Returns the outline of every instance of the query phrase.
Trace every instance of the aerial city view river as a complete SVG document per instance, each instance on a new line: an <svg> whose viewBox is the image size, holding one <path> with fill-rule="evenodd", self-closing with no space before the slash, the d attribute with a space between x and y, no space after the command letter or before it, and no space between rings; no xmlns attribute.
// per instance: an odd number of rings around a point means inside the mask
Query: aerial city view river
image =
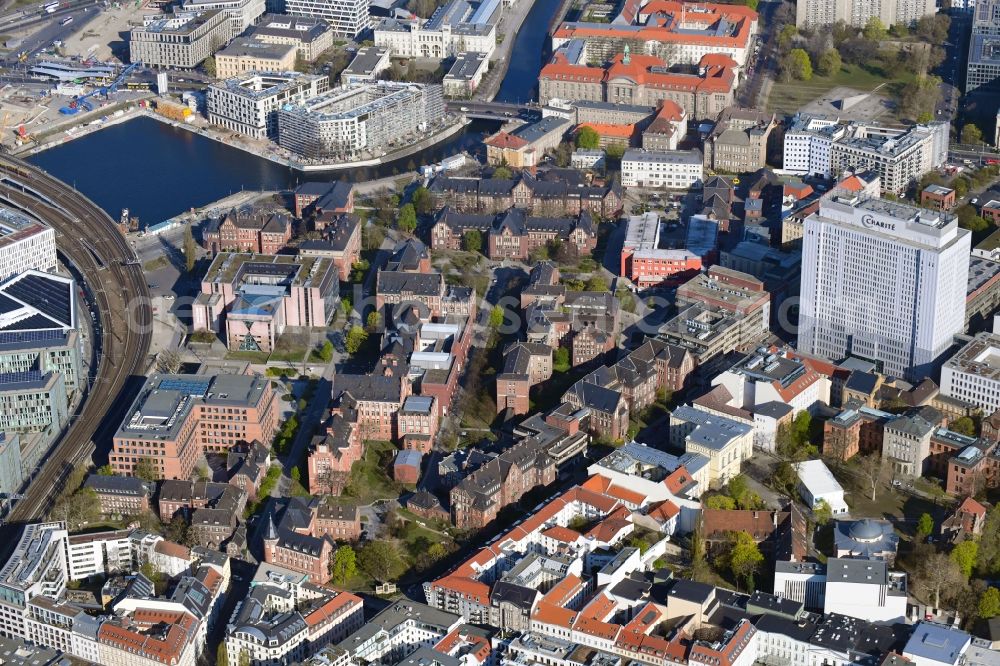
<svg viewBox="0 0 1000 666"><path fill-rule="evenodd" d="M346 178L358 182L392 175L414 165L429 164L463 151L474 153L482 149L481 138L497 129L496 121L475 121L466 126L463 132L437 145L393 163L347 171L302 173L213 140L146 117L111 126L36 154L28 160L82 192L116 219L122 209L127 208L145 224L153 224L243 190L273 190L294 187L300 182ZM506 102L525 102L534 98L549 24L562 0L537 0L518 33L507 72L495 100Z"/></svg>

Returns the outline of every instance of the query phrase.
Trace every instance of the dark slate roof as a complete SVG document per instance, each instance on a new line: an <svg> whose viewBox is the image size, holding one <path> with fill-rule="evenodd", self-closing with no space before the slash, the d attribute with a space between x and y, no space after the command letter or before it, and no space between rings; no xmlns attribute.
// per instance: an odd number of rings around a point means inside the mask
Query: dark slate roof
<svg viewBox="0 0 1000 666"><path fill-rule="evenodd" d="M602 412L610 413L615 410L621 399L621 394L617 391L584 381L579 381L567 391L567 395L575 394L579 403L583 406Z"/></svg>
<svg viewBox="0 0 1000 666"><path fill-rule="evenodd" d="M845 384L845 388L854 391L870 395L875 392L878 379L876 375L855 370L851 372Z"/></svg>
<svg viewBox="0 0 1000 666"><path fill-rule="evenodd" d="M399 378L374 375L337 374L333 382L332 395L335 402L343 398L345 393L350 395L356 400L399 402L400 398L400 382Z"/></svg>
<svg viewBox="0 0 1000 666"><path fill-rule="evenodd" d="M377 277L377 292L381 294L400 294L407 293L430 296L442 294L443 276L439 273L416 273L393 271L379 271Z"/></svg>
<svg viewBox="0 0 1000 666"><path fill-rule="evenodd" d="M278 546L314 557L318 557L322 552L324 539L279 529L278 542Z"/></svg>
<svg viewBox="0 0 1000 666"><path fill-rule="evenodd" d="M676 579L669 592L669 596L700 604L705 603L712 595L714 591L714 587L708 584L684 579Z"/></svg>
<svg viewBox="0 0 1000 666"><path fill-rule="evenodd" d="M136 477L91 474L86 480L84 487L93 489L100 494L135 496L148 495L151 491L150 484Z"/></svg>

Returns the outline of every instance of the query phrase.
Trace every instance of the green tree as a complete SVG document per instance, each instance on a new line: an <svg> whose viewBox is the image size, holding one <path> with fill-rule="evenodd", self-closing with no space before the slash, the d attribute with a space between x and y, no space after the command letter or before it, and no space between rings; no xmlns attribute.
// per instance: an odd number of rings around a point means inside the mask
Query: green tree
<svg viewBox="0 0 1000 666"><path fill-rule="evenodd" d="M356 554L353 548L347 545L342 545L334 553L331 563L331 574L333 582L337 585L341 586L345 586L349 580L355 576L357 571L357 561Z"/></svg>
<svg viewBox="0 0 1000 666"><path fill-rule="evenodd" d="M229 662L227 649L225 641L221 641L217 649L216 666L229 666Z"/></svg>
<svg viewBox="0 0 1000 666"><path fill-rule="evenodd" d="M953 421L949 424L948 429L954 432L971 437L976 437L976 426L974 421L971 417L963 416Z"/></svg>
<svg viewBox="0 0 1000 666"><path fill-rule="evenodd" d="M513 175L510 168L504 165L499 165L493 170L492 178L496 179L500 179L507 180L511 179Z"/></svg>
<svg viewBox="0 0 1000 666"><path fill-rule="evenodd" d="M397 222L397 227L402 233L411 234L415 231L417 224L417 219L415 210L413 204L406 204L399 209L399 214Z"/></svg>
<svg viewBox="0 0 1000 666"><path fill-rule="evenodd" d="M771 480L771 484L778 490L790 498L795 492L799 482L798 474L794 466L789 461L782 461L776 467Z"/></svg>
<svg viewBox="0 0 1000 666"><path fill-rule="evenodd" d="M781 28L778 38L778 44L781 51L787 50L798 33L796 26L793 24L787 24Z"/></svg>
<svg viewBox="0 0 1000 666"><path fill-rule="evenodd" d="M840 54L834 47L824 52L820 57L817 63L817 72L823 76L831 76L839 73L842 67L842 60Z"/></svg>
<svg viewBox="0 0 1000 666"><path fill-rule="evenodd" d="M803 49L797 48L791 50L785 57L782 62L782 70L790 77L802 81L809 81L812 77L812 65L808 53Z"/></svg>
<svg viewBox="0 0 1000 666"><path fill-rule="evenodd" d="M644 538L640 536L634 536L629 539L628 544L629 547L637 548L640 552L640 554L644 554L649 548L651 544Z"/></svg>
<svg viewBox="0 0 1000 666"><path fill-rule="evenodd" d="M212 78L216 78L216 71L217 71L215 58L213 56L209 56L203 61L202 66L205 72L208 76Z"/></svg>
<svg viewBox="0 0 1000 666"><path fill-rule="evenodd" d="M347 352L352 356L360 350L368 338L368 334L363 327L354 324L349 331L345 340L345 347Z"/></svg>
<svg viewBox="0 0 1000 666"><path fill-rule="evenodd" d="M736 503L734 499L726 495L712 495L705 500L704 503L705 507L709 509L730 510L736 510Z"/></svg>
<svg viewBox="0 0 1000 666"><path fill-rule="evenodd" d="M589 126L581 126L576 133L575 141L577 148L593 150L600 147L600 136L596 130Z"/></svg>
<svg viewBox="0 0 1000 666"><path fill-rule="evenodd" d="M990 223L978 214L974 206L967 204L963 204L954 210L959 226L975 233L981 232L985 230L989 227Z"/></svg>
<svg viewBox="0 0 1000 666"><path fill-rule="evenodd" d="M167 539L176 543L184 545L188 545L189 537L189 527L183 516L178 514L172 518L166 527L164 533Z"/></svg>
<svg viewBox="0 0 1000 666"><path fill-rule="evenodd" d="M921 542L933 533L934 527L934 522L932 516L925 512L919 517L916 528L916 539Z"/></svg>
<svg viewBox="0 0 1000 666"><path fill-rule="evenodd" d="M978 555L978 542L970 540L966 540L959 543L955 546L950 554L951 559L956 563L963 576L967 579L971 577Z"/></svg>
<svg viewBox="0 0 1000 666"><path fill-rule="evenodd" d="M482 245L483 241L482 234L478 229L470 229L463 234L462 241L463 249L470 252L480 252L482 249Z"/></svg>
<svg viewBox="0 0 1000 666"><path fill-rule="evenodd" d="M495 331L499 329L502 325L504 321L504 309L499 305L494 305L490 312L488 323L489 328Z"/></svg>
<svg viewBox="0 0 1000 666"><path fill-rule="evenodd" d="M160 477L159 471L153 463L152 459L147 457L143 457L134 465L133 473L136 477L150 482L158 480Z"/></svg>
<svg viewBox="0 0 1000 666"><path fill-rule="evenodd" d="M433 211L434 206L432 197L427 188L419 185L414 191L411 198L412 203L417 213L421 215L426 215Z"/></svg>
<svg viewBox="0 0 1000 666"><path fill-rule="evenodd" d="M1000 614L1000 588L990 586L984 591L979 600L978 607L978 614L981 619L987 620L996 617Z"/></svg>
<svg viewBox="0 0 1000 666"><path fill-rule="evenodd" d="M965 144L977 145L983 142L983 136L982 131L974 124L968 123L963 126L961 133L961 142Z"/></svg>
<svg viewBox="0 0 1000 666"><path fill-rule="evenodd" d="M553 357L553 369L559 372L565 372L569 370L570 366L570 356L569 349L561 346L555 350Z"/></svg>
<svg viewBox="0 0 1000 666"><path fill-rule="evenodd" d="M813 517L817 525L824 526L832 519L832 510L829 504L826 500L820 500L816 507L813 508Z"/></svg>
<svg viewBox="0 0 1000 666"><path fill-rule="evenodd" d="M585 291L602 292L606 292L610 290L607 282L603 276L599 275L592 275L586 283Z"/></svg>
<svg viewBox="0 0 1000 666"><path fill-rule="evenodd" d="M375 333L379 328L382 322L381 314L376 309L367 315L366 322L366 330L370 333Z"/></svg>
<svg viewBox="0 0 1000 666"><path fill-rule="evenodd" d="M754 590L754 575L762 563L764 558L752 536L746 532L730 532L726 549L717 559L716 564L719 568L729 570L738 581L744 581L747 590Z"/></svg>
<svg viewBox="0 0 1000 666"><path fill-rule="evenodd" d="M983 578L990 578L1000 573L1000 504L994 504L987 514L983 527L983 531L980 537L977 561L977 571Z"/></svg>
<svg viewBox="0 0 1000 666"><path fill-rule="evenodd" d="M251 666L251 660L250 655L248 650L243 649L240 654L239 666Z"/></svg>
<svg viewBox="0 0 1000 666"><path fill-rule="evenodd" d="M334 348L332 342L329 340L325 340L320 347L318 353L319 357L323 362L328 363L332 360Z"/></svg>
<svg viewBox="0 0 1000 666"><path fill-rule="evenodd" d="M114 476L115 474L114 468L109 464L105 464L95 470L95 474L99 475L108 476Z"/></svg>
<svg viewBox="0 0 1000 666"><path fill-rule="evenodd" d="M395 547L389 542L380 540L367 543L358 554L358 564L362 570L377 581L382 582L387 582L394 579L401 566L401 560Z"/></svg>
<svg viewBox="0 0 1000 666"><path fill-rule="evenodd" d="M887 29L883 22L878 17L872 16L867 22L862 32L864 38L872 42L880 42L886 39L887 35Z"/></svg>
<svg viewBox="0 0 1000 666"><path fill-rule="evenodd" d="M197 246L193 236L192 227L189 223L185 228L183 244L183 249L186 271L189 273L193 272L197 259Z"/></svg>
<svg viewBox="0 0 1000 666"><path fill-rule="evenodd" d="M301 471L299 467L293 467L290 473L291 480L295 483L301 484Z"/></svg>

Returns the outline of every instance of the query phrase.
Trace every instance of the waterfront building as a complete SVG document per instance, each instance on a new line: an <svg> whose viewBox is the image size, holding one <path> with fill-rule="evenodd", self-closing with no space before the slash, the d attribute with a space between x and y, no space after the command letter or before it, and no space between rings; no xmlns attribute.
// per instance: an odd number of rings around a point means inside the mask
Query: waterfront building
<svg viewBox="0 0 1000 666"><path fill-rule="evenodd" d="M46 272L56 272L58 264L56 253L55 230L20 213L0 206L0 280L31 270Z"/></svg>
<svg viewBox="0 0 1000 666"><path fill-rule="evenodd" d="M674 62L655 55L613 54L605 65L593 65L582 43L575 41L556 51L550 63L544 66L539 73L539 102L544 105L555 99L575 101L602 102L616 105L635 105L655 108L661 101L670 101L682 109L690 119L716 118L722 110L733 104L733 94L738 84L737 65L730 57L716 53L707 54L698 60L696 71L675 71L668 65Z"/></svg>
<svg viewBox="0 0 1000 666"><path fill-rule="evenodd" d="M668 150L662 151L641 150L633 149L625 152L621 161L622 187L631 187L685 190L700 186L703 178L703 157L701 151L695 149L687 151Z"/></svg>
<svg viewBox="0 0 1000 666"><path fill-rule="evenodd" d="M393 149L411 144L415 140L426 137L429 129L443 121L445 113L441 86L380 81L342 86L296 104L283 106L278 112L278 142L282 147L308 159L356 159L366 156L380 156Z"/></svg>
<svg viewBox="0 0 1000 666"><path fill-rule="evenodd" d="M539 164L547 152L556 148L561 142L569 127L565 119L550 115L536 122L504 125L499 131L483 140L487 151L487 163L493 166L507 165L511 167L532 170Z"/></svg>
<svg viewBox="0 0 1000 666"><path fill-rule="evenodd" d="M796 25L800 27L821 28L841 21L856 28L864 28L872 18L877 18L886 26L901 25L910 26L923 17L933 15L937 10L935 0L888 0L884 2L872 2L868 0L802 0L796 4Z"/></svg>
<svg viewBox="0 0 1000 666"><path fill-rule="evenodd" d="M352 39L372 27L369 12L369 0L285 0L285 12L290 15L321 19L329 24L335 36Z"/></svg>
<svg viewBox="0 0 1000 666"><path fill-rule="evenodd" d="M953 343L953 336L964 331L967 276L970 257L970 232L959 228L954 215L836 190L821 201L819 211L806 219L803 243L799 347L803 352L833 359L855 356L877 362L886 374L913 379L931 376L939 358Z"/></svg>
<svg viewBox="0 0 1000 666"><path fill-rule="evenodd" d="M333 31L327 23L319 18L268 14L264 16L251 33L253 38L260 42L277 45L284 44L296 46L298 57L308 62L313 62L324 52L333 46Z"/></svg>
<svg viewBox="0 0 1000 666"><path fill-rule="evenodd" d="M171 14L143 16L143 26L134 28L130 32L129 42L130 62L153 67L193 69L229 40L232 24L229 14L221 10L201 11L175 11Z"/></svg>
<svg viewBox="0 0 1000 666"><path fill-rule="evenodd" d="M255 440L270 441L277 428L278 402L268 380L258 376L230 375L207 376L199 375L154 375L146 382L114 436L109 462L117 474L130 475L139 461L148 457L161 479L187 479L205 452L224 453L235 445Z"/></svg>
<svg viewBox="0 0 1000 666"><path fill-rule="evenodd" d="M374 28L374 40L377 47L388 49L393 56L441 59L453 57L463 52L482 52L488 61L496 46L496 25L502 15L501 0L481 0L474 2L463 0L449 0L443 5L438 7L429 19L425 21L418 19L403 20L391 18L382 19Z"/></svg>
<svg viewBox="0 0 1000 666"><path fill-rule="evenodd" d="M598 62L607 61L629 49L634 54L659 57L673 65L698 65L706 55L714 54L732 60L736 67L743 67L748 57L752 38L758 28L758 14L746 6L706 2L695 5L674 0L656 0L643 5L636 2L624 2L621 13L608 23L584 22L564 22L553 32L552 41L553 50L572 40L580 40L585 50L585 60Z"/></svg>
<svg viewBox="0 0 1000 666"><path fill-rule="evenodd" d="M192 307L195 330L209 330L223 334L228 348L236 350L270 351L287 326L324 327L331 318L337 305L339 285L337 267L331 259L323 258L222 252L217 255L202 281L201 291Z"/></svg>
<svg viewBox="0 0 1000 666"><path fill-rule="evenodd" d="M443 80L444 94L450 97L469 98L477 89L489 67L489 56L484 52L467 51L458 54L454 62Z"/></svg>
<svg viewBox="0 0 1000 666"><path fill-rule="evenodd" d="M766 163L768 139L776 125L776 115L756 110L729 107L723 111L704 144L704 160L706 168L735 173L744 173L753 172L765 167Z"/></svg>
<svg viewBox="0 0 1000 666"><path fill-rule="evenodd" d="M265 0L183 0L181 6L186 11L202 12L216 10L223 12L230 18L230 30L225 36L226 42L243 34L248 28L252 27L265 12Z"/></svg>
<svg viewBox="0 0 1000 666"><path fill-rule="evenodd" d="M290 44L272 44L249 38L239 37L215 54L216 68L216 77L223 79L244 76L254 72L288 72L294 70L297 54L297 46Z"/></svg>
<svg viewBox="0 0 1000 666"><path fill-rule="evenodd" d="M328 89L328 76L301 74L288 72L284 73L256 73L211 84L207 90L206 100L209 122L256 139L276 139L278 131L277 112L284 104L295 104L323 93Z"/></svg>

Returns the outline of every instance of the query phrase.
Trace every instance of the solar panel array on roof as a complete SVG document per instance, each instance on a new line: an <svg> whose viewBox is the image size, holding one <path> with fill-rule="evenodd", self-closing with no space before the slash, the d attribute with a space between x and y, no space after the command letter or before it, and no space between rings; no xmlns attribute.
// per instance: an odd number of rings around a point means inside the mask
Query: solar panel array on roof
<svg viewBox="0 0 1000 666"><path fill-rule="evenodd" d="M35 314L26 318L21 319L6 326L4 330L9 331L25 331L48 328L54 325L50 318L40 314Z"/></svg>
<svg viewBox="0 0 1000 666"><path fill-rule="evenodd" d="M157 388L162 391L174 390L186 395L205 395L208 391L210 384L210 380L202 380L174 378L166 378L161 380Z"/></svg>
<svg viewBox="0 0 1000 666"><path fill-rule="evenodd" d="M65 339L67 334L61 330L51 329L49 330L42 330L18 332L0 332L0 346L11 344L20 344L34 342L40 342L57 341Z"/></svg>
<svg viewBox="0 0 1000 666"><path fill-rule="evenodd" d="M28 274L7 284L4 291L38 310L58 322L69 325L73 322L72 311L72 296L71 285L39 275Z"/></svg>

